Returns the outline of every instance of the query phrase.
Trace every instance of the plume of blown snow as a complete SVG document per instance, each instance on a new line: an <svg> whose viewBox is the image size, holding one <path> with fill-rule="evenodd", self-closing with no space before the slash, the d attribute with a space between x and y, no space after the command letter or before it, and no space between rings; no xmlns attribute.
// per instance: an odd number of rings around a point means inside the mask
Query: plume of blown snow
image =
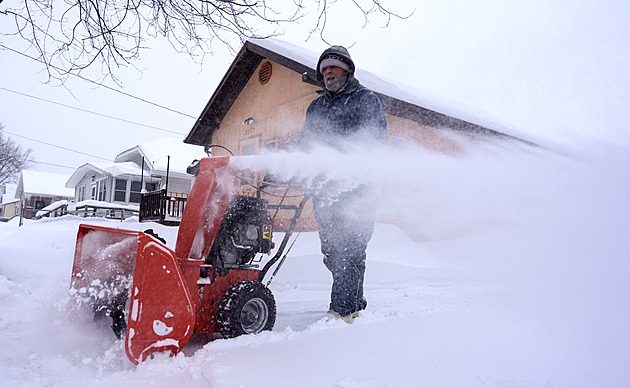
<svg viewBox="0 0 630 388"><path fill-rule="evenodd" d="M372 188L378 196L376 213L380 222L397 224L412 240L421 241L454 238L473 233L479 226L498 225L509 221L514 217L513 204L518 203L524 206L536 206L537 200L531 189L555 178L547 172L555 171L570 160L563 156L518 142L490 142L469 147L466 152L450 155L437 153L419 146L358 148L346 146L343 151L327 147L318 147L306 152L268 152L258 155L234 157L232 163L236 168L264 171L279 180L297 185L307 191L314 191L323 186L332 187L339 192L350 190L364 185Z"/></svg>

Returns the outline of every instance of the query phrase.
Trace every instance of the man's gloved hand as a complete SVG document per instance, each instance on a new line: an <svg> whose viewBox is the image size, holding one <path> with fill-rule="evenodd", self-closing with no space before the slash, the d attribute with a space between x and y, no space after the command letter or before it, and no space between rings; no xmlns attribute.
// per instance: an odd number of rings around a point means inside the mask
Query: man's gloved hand
<svg viewBox="0 0 630 388"><path fill-rule="evenodd" d="M186 171L188 174L193 175L196 177L199 174L200 170L200 161L197 159L196 159L187 167Z"/></svg>

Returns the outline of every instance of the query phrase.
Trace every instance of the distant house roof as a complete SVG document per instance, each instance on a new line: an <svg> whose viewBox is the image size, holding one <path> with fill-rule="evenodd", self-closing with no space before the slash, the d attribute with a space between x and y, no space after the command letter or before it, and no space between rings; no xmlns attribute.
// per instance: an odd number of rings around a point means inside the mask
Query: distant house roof
<svg viewBox="0 0 630 388"><path fill-rule="evenodd" d="M142 157L144 157L145 163L145 167L150 171L166 171L168 166L170 172L185 174L187 168L194 159L199 159L207 155L198 147L186 144L177 139L169 138L160 138L145 142L120 152L115 158L114 162L133 162L140 166L142 165Z"/></svg>
<svg viewBox="0 0 630 388"><path fill-rule="evenodd" d="M302 75L302 81L316 86L316 73L315 66L320 54L286 42L271 38L263 40L251 39L245 42L196 122L183 142L198 145L206 145L247 83L263 59L267 58ZM468 107L457 106L454 102L431 96L400 83L391 81L364 70L359 63L355 74L362 84L376 92L383 101L386 113L434 127L516 138L508 129L496 123L496 121Z"/></svg>
<svg viewBox="0 0 630 388"><path fill-rule="evenodd" d="M90 173L95 173L101 175L111 175L115 177L126 175L140 176L142 172L141 168L133 162L124 162L122 163L87 163L77 168L65 183L65 187L70 188L74 188L81 180L86 175Z"/></svg>
<svg viewBox="0 0 630 388"><path fill-rule="evenodd" d="M142 176L142 159L146 176L159 172L165 175L168 167L169 174L179 174L188 176L186 169L194 159L199 159L207 155L198 147L185 144L178 139L170 138L159 138L145 142L122 151L117 155L112 163L86 163L75 170L66 183L66 187L73 188L82 180L85 175L92 172L101 175L110 175L116 177L125 175L130 176Z"/></svg>
<svg viewBox="0 0 630 388"><path fill-rule="evenodd" d="M17 193L18 197L22 193L34 195L51 196L56 196L72 198L74 194L73 190L66 188L65 183L68 179L68 175L37 171L23 170L18 184Z"/></svg>

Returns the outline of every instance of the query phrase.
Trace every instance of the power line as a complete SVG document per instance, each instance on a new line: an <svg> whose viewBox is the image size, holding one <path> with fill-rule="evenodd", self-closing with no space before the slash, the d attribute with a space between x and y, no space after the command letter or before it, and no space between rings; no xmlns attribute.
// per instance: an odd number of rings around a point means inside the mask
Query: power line
<svg viewBox="0 0 630 388"><path fill-rule="evenodd" d="M110 90L140 101L157 107L163 109L170 111L174 113L182 115L190 118L197 119L197 117L178 111L174 109L170 108L131 94L122 91L101 83L92 80L84 77L78 74L72 73L67 73L81 79L85 81ZM63 73L66 73L64 70L50 64L47 64L41 60L37 58L28 55L6 46L0 43L0 47L18 54L30 59L36 61L52 68Z"/></svg>
<svg viewBox="0 0 630 388"><path fill-rule="evenodd" d="M182 133L169 130L132 121L88 110L60 103L24 93L9 89L0 86L0 89L6 91L27 97L73 109L92 114L128 123L158 130L179 135L185 135ZM75 73L67 73L88 82L137 100L154 106L180 115L195 119L196 117L133 95L92 80ZM79 151L49 143L13 133L5 130L1 131L17 137L18 137L64 150L111 162L111 159L105 158ZM56 70L63 72L63 70L53 65L47 64L36 58L25 54L0 43L0 47L18 54L30 59L46 65ZM50 163L35 161L36 163L65 168L75 169L75 167L61 165Z"/></svg>
<svg viewBox="0 0 630 388"><path fill-rule="evenodd" d="M0 90L6 91L31 98L50 103L62 106L68 108L104 117L132 124L150 128L170 133L181 135L186 135L182 133L165 129L144 124L104 114L72 106L60 103L35 96L13 90L5 88L0 86Z"/></svg>
<svg viewBox="0 0 630 388"><path fill-rule="evenodd" d="M64 147L49 143L31 138L21 135L16 134L5 130L3 130L3 132L11 135L29 140L57 148L76 153L96 158L110 162L113 160L109 159L94 155Z"/></svg>
<svg viewBox="0 0 630 388"><path fill-rule="evenodd" d="M65 168L75 170L78 168L76 167L68 166L56 164L44 162L39 161L35 160L34 163L39 164L47 165L57 167Z"/></svg>

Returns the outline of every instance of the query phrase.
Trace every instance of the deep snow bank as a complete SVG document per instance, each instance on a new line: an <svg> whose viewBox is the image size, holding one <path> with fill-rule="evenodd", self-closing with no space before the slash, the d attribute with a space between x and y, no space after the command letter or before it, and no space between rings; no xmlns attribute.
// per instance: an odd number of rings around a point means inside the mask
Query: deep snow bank
<svg viewBox="0 0 630 388"><path fill-rule="evenodd" d="M630 385L627 361L630 357L630 297L627 232L630 228L630 183L625 179L629 158L626 150L609 147L568 157L537 150L490 148L444 162L425 155L402 164L414 166L396 174L395 163L384 169L389 175L378 177L401 186L383 195L387 201L378 210L408 217L402 228L379 223L369 248L366 293L370 307L352 324L321 321L330 291L330 277L321 262L316 233L302 233L286 264L271 286L279 306L275 331L231 340L194 341L185 353L171 359L160 357L134 368L107 327L95 325L89 319L70 321L64 308L78 223L89 222L142 230L152 226L173 245L176 229L156 225L71 218L31 222L20 228L14 223L0 224L0 338L3 384L16 387L75 386L305 387L602 387ZM373 173L381 170L365 158L361 164Z"/></svg>

